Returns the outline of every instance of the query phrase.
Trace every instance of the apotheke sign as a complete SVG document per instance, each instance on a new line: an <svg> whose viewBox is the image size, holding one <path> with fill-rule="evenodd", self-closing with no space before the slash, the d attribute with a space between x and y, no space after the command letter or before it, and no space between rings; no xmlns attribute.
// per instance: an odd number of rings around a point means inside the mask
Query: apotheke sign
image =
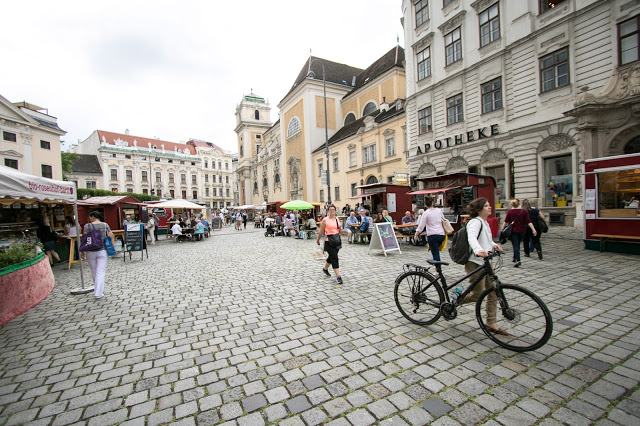
<svg viewBox="0 0 640 426"><path fill-rule="evenodd" d="M485 127L470 131L454 136L436 140L432 143L425 143L422 147L418 146L415 155L421 155L430 152L432 149L439 150L456 146L465 143L488 138L499 134L498 124L492 124L489 128Z"/></svg>

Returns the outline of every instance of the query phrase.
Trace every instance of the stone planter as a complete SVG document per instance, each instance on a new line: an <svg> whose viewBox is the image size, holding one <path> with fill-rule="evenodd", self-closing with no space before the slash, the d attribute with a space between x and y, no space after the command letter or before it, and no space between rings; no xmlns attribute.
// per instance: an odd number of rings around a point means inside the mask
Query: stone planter
<svg viewBox="0 0 640 426"><path fill-rule="evenodd" d="M27 311L48 296L54 287L55 279L50 266L48 259L43 253L30 260L2 269L0 273L4 272L4 275L0 275L0 326Z"/></svg>

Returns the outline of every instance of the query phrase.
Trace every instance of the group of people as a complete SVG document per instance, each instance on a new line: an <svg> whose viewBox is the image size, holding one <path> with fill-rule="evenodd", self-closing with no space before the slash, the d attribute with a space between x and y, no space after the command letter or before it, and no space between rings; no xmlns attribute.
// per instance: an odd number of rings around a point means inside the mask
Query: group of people
<svg viewBox="0 0 640 426"><path fill-rule="evenodd" d="M528 199L523 200L522 207L518 199L513 199L510 203L511 207L507 212L502 229L504 230L508 225L511 225L511 231L510 238L513 248L513 259L514 267L521 267L520 246L523 242L524 255L530 258L530 253L535 249L537 253L539 260L543 259L542 249L540 241L541 227L541 221L545 220L544 214L539 210L531 205Z"/></svg>
<svg viewBox="0 0 640 426"><path fill-rule="evenodd" d="M293 211L287 211L283 214L280 214L272 212L268 212L263 215L259 215L256 219L256 226L266 227L268 235L274 233L286 236L299 236L304 232L313 231L317 230L317 224L312 214L294 214Z"/></svg>
<svg viewBox="0 0 640 426"><path fill-rule="evenodd" d="M197 216L193 216L190 218L184 218L180 215L177 216L173 215L168 222L172 223L171 232L174 237L184 235L186 231L193 234L195 240L199 241L203 239L203 237L208 235L210 231L210 223L201 215Z"/></svg>

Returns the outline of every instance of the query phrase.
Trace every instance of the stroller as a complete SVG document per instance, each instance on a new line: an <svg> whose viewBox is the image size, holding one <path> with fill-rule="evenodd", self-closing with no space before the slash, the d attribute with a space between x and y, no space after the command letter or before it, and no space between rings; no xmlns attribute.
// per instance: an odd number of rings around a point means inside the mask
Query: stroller
<svg viewBox="0 0 640 426"><path fill-rule="evenodd" d="M266 238L267 237L270 236L275 237L276 235L275 231L275 227L273 223L269 223L264 234Z"/></svg>

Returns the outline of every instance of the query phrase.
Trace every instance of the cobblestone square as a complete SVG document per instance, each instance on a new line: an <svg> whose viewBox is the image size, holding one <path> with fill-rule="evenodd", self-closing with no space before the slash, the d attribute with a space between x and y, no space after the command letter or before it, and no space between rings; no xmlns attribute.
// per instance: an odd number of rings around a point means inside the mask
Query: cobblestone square
<svg viewBox="0 0 640 426"><path fill-rule="evenodd" d="M120 257L109 261L104 299L96 300L92 294L73 296L68 291L79 286L79 268L55 267L56 285L51 295L34 308L0 328L0 425L131 424L223 424L255 425L277 423L292 425L441 424L561 424L640 424L640 333L638 256L584 251L581 231L553 227L543 236L544 261L525 257L521 269L512 268L508 244L500 280L530 288L546 302L554 318L554 333L549 343L538 351L520 354L501 349L481 332L471 309L463 308L457 319L422 328L404 320L393 301L393 283L405 263L425 264L426 248L401 243L402 254L367 254L368 246L344 242L340 257L343 286L322 274L323 260L313 239L267 238L251 224L243 232L227 227L202 242L175 243L167 239L149 248L149 259L123 262ZM453 264L443 269L448 278L463 276L463 266Z"/></svg>

